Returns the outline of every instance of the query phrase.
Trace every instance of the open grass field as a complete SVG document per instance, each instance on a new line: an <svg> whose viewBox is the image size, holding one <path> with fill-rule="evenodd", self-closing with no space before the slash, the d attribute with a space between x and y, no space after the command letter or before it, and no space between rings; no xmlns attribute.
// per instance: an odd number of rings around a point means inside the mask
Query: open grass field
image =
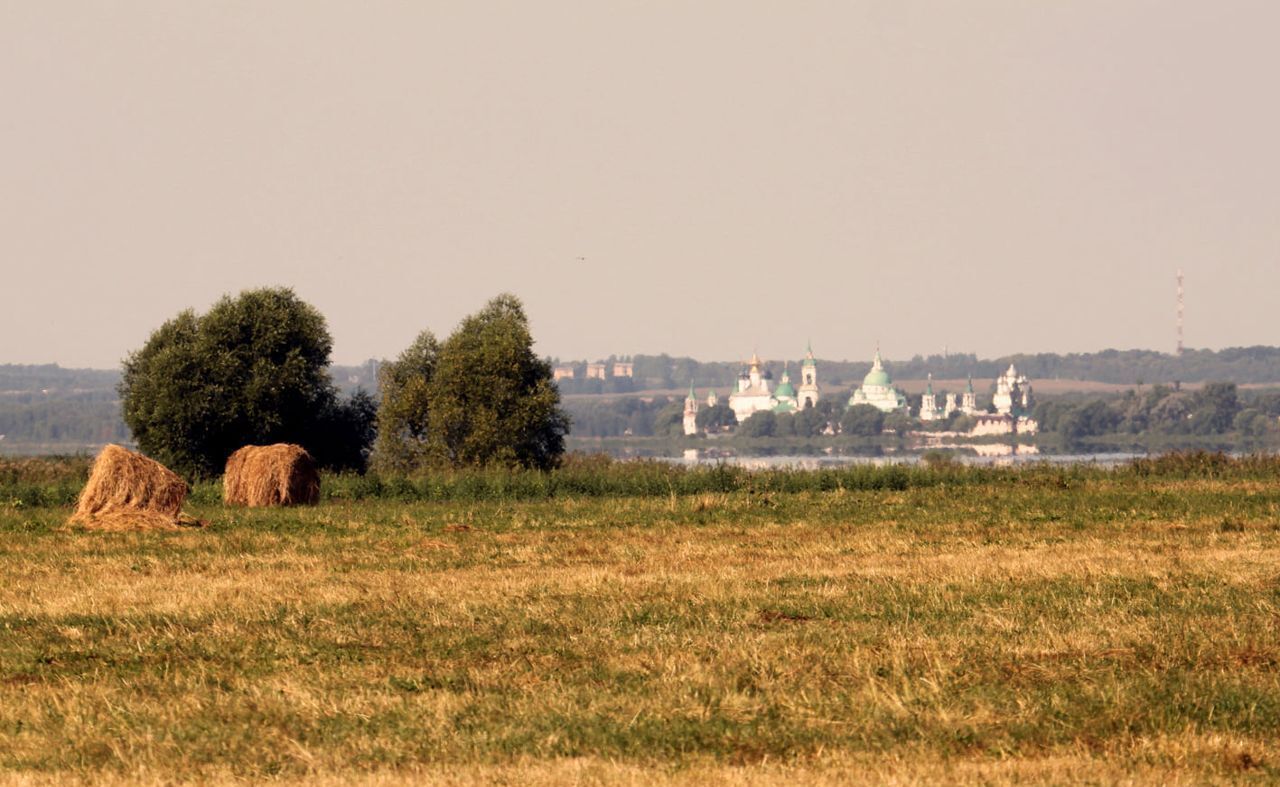
<svg viewBox="0 0 1280 787"><path fill-rule="evenodd" d="M100 533L66 528L65 479L54 472L35 480L55 490L43 499L0 471L0 781L24 783L280 780L313 783L583 784L964 783L1268 783L1280 779L1280 485L1271 465L1213 464L1131 470L880 470L887 483L721 481L722 492L680 481L664 491L493 495L410 494L415 487L384 486L365 496L349 480L317 507L283 511L227 510L216 504L216 489L199 486L188 510L210 526L176 533Z"/></svg>

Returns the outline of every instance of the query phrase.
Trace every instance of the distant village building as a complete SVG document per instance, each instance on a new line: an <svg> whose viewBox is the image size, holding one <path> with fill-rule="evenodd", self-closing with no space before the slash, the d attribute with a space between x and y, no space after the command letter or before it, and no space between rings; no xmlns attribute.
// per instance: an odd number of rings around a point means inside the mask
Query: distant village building
<svg viewBox="0 0 1280 787"><path fill-rule="evenodd" d="M691 383L688 395L686 399L683 414L683 431L686 436L691 436L697 434L698 429L696 420L699 406L695 392Z"/></svg>
<svg viewBox="0 0 1280 787"><path fill-rule="evenodd" d="M710 390L705 401L708 408L714 407L719 404L719 400L718 396L714 390Z"/></svg>
<svg viewBox="0 0 1280 787"><path fill-rule="evenodd" d="M849 406L863 405L864 404L873 406L885 413L906 412L908 408L905 396L895 388L889 375L884 368L880 353L877 348L873 361L872 368L864 378L862 385L854 391L848 402Z"/></svg>
<svg viewBox="0 0 1280 787"><path fill-rule="evenodd" d="M553 369L553 379L558 381L564 379L572 380L577 377L575 367L586 369L583 378L589 380L596 379L604 381L611 378L624 378L634 379L634 364L630 361L616 361L611 364L605 361L573 364L572 363L556 365Z"/></svg>

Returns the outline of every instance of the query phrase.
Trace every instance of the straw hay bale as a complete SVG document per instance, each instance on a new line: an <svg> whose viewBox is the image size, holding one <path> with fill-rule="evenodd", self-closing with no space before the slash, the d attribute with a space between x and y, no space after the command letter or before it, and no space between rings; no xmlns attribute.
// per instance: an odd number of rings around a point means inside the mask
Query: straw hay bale
<svg viewBox="0 0 1280 787"><path fill-rule="evenodd" d="M225 503L253 507L311 504L318 502L320 489L319 474L314 460L301 446L283 443L266 446L246 446L233 453L227 461L223 481Z"/></svg>
<svg viewBox="0 0 1280 787"><path fill-rule="evenodd" d="M90 528L103 530L174 529L178 527L181 508L190 488L183 479L157 462L112 443L103 448L93 463L88 481L82 491L70 522Z"/></svg>

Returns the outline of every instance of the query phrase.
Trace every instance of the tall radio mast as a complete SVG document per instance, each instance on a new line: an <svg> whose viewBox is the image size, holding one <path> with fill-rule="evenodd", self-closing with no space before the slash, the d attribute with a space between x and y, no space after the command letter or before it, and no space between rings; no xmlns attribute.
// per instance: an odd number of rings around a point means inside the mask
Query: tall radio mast
<svg viewBox="0 0 1280 787"><path fill-rule="evenodd" d="M1183 274L1182 268L1178 268L1176 277L1177 285L1176 318L1176 332L1177 336L1176 355L1181 356L1183 352L1184 297Z"/></svg>

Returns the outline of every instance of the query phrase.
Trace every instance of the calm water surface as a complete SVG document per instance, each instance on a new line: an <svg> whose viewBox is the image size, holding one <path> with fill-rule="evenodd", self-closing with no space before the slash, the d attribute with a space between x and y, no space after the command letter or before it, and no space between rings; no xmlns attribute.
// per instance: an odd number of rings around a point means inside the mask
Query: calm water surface
<svg viewBox="0 0 1280 787"><path fill-rule="evenodd" d="M680 453L667 453L625 448L608 452L619 459L653 459L691 466L725 464L756 469L781 468L809 469L858 465L913 465L922 462L926 452L921 450L886 451L878 453L802 452L793 453L785 452L745 451L716 447L688 449ZM1123 464L1146 454L1130 452L1090 453L1042 453L1033 446L1016 446L1000 444L988 444L975 446L932 448L931 451L945 451L960 462L973 465L1004 466L1035 462L1055 464L1089 464L1107 467Z"/></svg>

